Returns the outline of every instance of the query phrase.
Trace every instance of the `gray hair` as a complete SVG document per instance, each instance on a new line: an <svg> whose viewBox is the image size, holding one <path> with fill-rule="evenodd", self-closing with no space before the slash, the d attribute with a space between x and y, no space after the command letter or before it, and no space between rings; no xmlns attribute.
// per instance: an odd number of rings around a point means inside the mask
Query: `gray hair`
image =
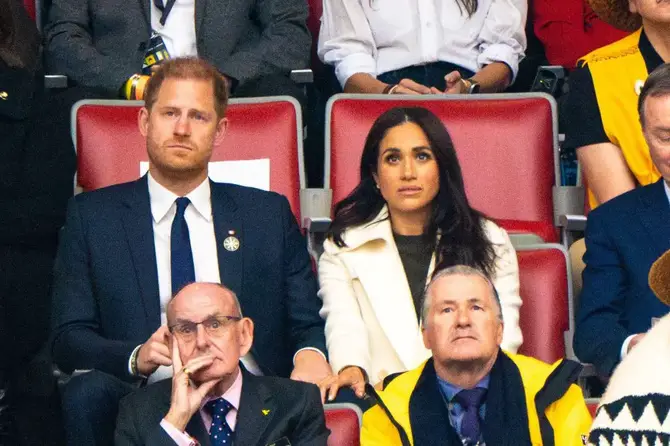
<svg viewBox="0 0 670 446"><path fill-rule="evenodd" d="M240 303L238 298L235 292L220 283L214 282L195 282L187 285L183 287L176 293L172 296L166 307L166 315L169 308L176 297L182 290L188 286L193 285L197 285L201 284L206 285L212 285L219 288L224 291L230 294L233 298L234 304L240 318L244 317L242 312Z"/></svg>
<svg viewBox="0 0 670 446"><path fill-rule="evenodd" d="M645 119L644 106L648 97L658 97L670 95L670 63L665 63L654 69L645 82L640 92L638 100L638 112L642 128L645 128Z"/></svg>
<svg viewBox="0 0 670 446"><path fill-rule="evenodd" d="M432 300L430 294L432 288L437 281L442 278L456 275L471 276L477 276L485 280L491 290L491 294L498 308L498 317L501 322L503 322L502 309L498 293L491 279L482 271L473 267L465 265L456 265L441 270L434 274L425 289L423 299L421 315L421 321L425 328L427 324L428 315L432 304Z"/></svg>

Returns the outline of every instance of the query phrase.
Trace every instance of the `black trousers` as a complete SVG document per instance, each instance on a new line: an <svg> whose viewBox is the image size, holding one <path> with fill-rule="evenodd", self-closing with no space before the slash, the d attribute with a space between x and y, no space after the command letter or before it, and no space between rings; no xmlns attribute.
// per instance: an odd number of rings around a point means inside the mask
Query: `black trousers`
<svg viewBox="0 0 670 446"><path fill-rule="evenodd" d="M51 288L53 263L56 250L55 236L26 245L0 245L0 356L0 372L5 378L6 401L10 404L2 419L11 423L7 430L7 436L13 439L6 444L21 445L60 445L63 438L59 399L47 344L50 330Z"/></svg>
<svg viewBox="0 0 670 446"><path fill-rule="evenodd" d="M443 92L446 87L446 82L444 78L447 74L453 71L459 71L464 79L474 76L474 72L449 62L435 62L424 65L411 66L381 74L377 78L381 81L390 84L396 84L405 78L410 79L418 83L428 87L435 87Z"/></svg>

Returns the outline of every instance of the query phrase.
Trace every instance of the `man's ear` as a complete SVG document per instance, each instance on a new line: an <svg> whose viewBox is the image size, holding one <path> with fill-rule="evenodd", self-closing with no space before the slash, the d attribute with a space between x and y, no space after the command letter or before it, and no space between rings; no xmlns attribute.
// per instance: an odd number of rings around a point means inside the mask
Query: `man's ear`
<svg viewBox="0 0 670 446"><path fill-rule="evenodd" d="M424 346L427 348L425 349L431 350L431 343L429 338L427 329L424 322L424 324L422 327L422 334Z"/></svg>
<svg viewBox="0 0 670 446"><path fill-rule="evenodd" d="M215 137L215 144L219 144L222 140L227 130L227 128L229 123L228 119L224 117L225 118L222 118L218 121L217 126Z"/></svg>
<svg viewBox="0 0 670 446"><path fill-rule="evenodd" d="M497 328L496 333L496 342L499 347L502 343L504 328L504 322L500 321Z"/></svg>
<svg viewBox="0 0 670 446"><path fill-rule="evenodd" d="M245 356L250 350L253 343L254 325L252 320L245 317L240 320L238 330L239 328L240 346L240 357Z"/></svg>
<svg viewBox="0 0 670 446"><path fill-rule="evenodd" d="M138 126L141 133L143 137L146 137L148 133L149 115L150 113L148 109L142 106L138 114Z"/></svg>

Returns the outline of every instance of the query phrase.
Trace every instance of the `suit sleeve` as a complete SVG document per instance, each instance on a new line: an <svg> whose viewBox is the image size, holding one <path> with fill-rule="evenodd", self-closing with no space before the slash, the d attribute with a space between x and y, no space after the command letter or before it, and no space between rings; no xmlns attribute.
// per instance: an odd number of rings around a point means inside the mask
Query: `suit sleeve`
<svg viewBox="0 0 670 446"><path fill-rule="evenodd" d="M122 379L132 380L127 368L128 360L137 343L105 339L99 334L100 326L100 317L92 283L89 253L79 206L76 197L70 200L66 216L66 222L61 234L59 246L54 268L53 297L53 355L55 363L66 373L76 369L96 369L113 375Z"/></svg>
<svg viewBox="0 0 670 446"><path fill-rule="evenodd" d="M300 419L295 427L292 444L304 446L326 446L330 432L326 426L323 406L321 402L320 393L318 389L315 385L309 385L305 394L304 408Z"/></svg>
<svg viewBox="0 0 670 446"><path fill-rule="evenodd" d="M263 31L259 39L240 41L235 51L224 61L220 64L219 68L223 73L232 77L242 83L251 79L272 74L289 74L292 69L308 68L311 44L311 38L306 23L308 14L307 3L302 0L257 0L253 13Z"/></svg>
<svg viewBox="0 0 670 446"><path fill-rule="evenodd" d="M574 343L575 353L582 362L593 363L600 373L609 376L620 359L620 352L623 342L630 334L620 322L624 309L626 278L626 271L620 261L616 246L608 233L606 215L596 210L589 215L586 231L584 261L586 266L583 272L583 287L579 302Z"/></svg>
<svg viewBox="0 0 670 446"><path fill-rule="evenodd" d="M327 240L324 244L325 249L319 261L319 279L320 285L319 296L324 302L320 313L325 322L325 333L330 362L334 373L349 365L359 366L371 377L368 335L349 272L338 256L333 252L337 249L331 241Z"/></svg>
<svg viewBox="0 0 670 446"><path fill-rule="evenodd" d="M145 439L143 439L138 426L136 422L141 420L140 410L138 410L136 402L128 398L125 398L120 401L119 410L116 422L114 441L114 446L177 446L177 444L159 424L156 424L155 428L150 431Z"/></svg>
<svg viewBox="0 0 670 446"><path fill-rule="evenodd" d="M284 268L285 286L287 297L287 307L289 322L289 331L295 352L306 347L315 348L326 354L326 349L324 331L324 322L319 315L320 303L317 294L317 283L304 238L291 211L287 198L281 197L281 211L284 230Z"/></svg>
<svg viewBox="0 0 670 446"><path fill-rule="evenodd" d="M99 87L115 93L133 73L128 72L123 61L113 56L100 53L93 45L92 31L90 27L89 2L81 0L54 0L49 13L49 20L44 30L45 38L45 54L47 66L50 73L65 75L84 86ZM134 52L135 48L129 50Z"/></svg>

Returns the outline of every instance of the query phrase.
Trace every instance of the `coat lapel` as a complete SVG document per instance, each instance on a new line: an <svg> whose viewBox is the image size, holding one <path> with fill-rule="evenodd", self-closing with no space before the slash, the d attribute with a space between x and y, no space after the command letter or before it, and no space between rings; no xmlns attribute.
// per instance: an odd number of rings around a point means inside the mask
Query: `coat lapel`
<svg viewBox="0 0 670 446"><path fill-rule="evenodd" d="M385 334L406 368L413 368L431 354L423 346L411 293L402 262L394 241L390 222L387 217L387 212L385 207L373 222L362 228L356 229L351 241L349 236L345 236L345 241L352 250L348 255L351 264Z"/></svg>
<svg viewBox="0 0 670 446"><path fill-rule="evenodd" d="M651 185L644 187L643 192L640 196L643 212L636 213L642 224L650 235L652 240L664 242L654 246L666 247L670 242L670 205L665 190L663 177L660 180Z"/></svg>
<svg viewBox="0 0 670 446"><path fill-rule="evenodd" d="M263 383L251 374L243 370L243 376L242 391L237 419L235 434L235 444L244 445L251 445L262 444L262 438L264 433L276 414L276 406L275 401L270 392Z"/></svg>
<svg viewBox="0 0 670 446"><path fill-rule="evenodd" d="M141 297L144 306L147 325L152 331L160 326L160 304L157 267L153 234L153 223L146 175L135 182L122 204L125 208L122 214L122 220L128 245L131 255Z"/></svg>
<svg viewBox="0 0 670 446"><path fill-rule="evenodd" d="M244 236L243 219L236 203L225 191L225 186L210 181L212 209L214 228L217 246L217 253L221 283L235 292L238 296L242 296L243 271L245 245L247 241ZM223 246L227 237L238 239L239 245L237 250L232 250L231 244L227 244L230 250Z"/></svg>

